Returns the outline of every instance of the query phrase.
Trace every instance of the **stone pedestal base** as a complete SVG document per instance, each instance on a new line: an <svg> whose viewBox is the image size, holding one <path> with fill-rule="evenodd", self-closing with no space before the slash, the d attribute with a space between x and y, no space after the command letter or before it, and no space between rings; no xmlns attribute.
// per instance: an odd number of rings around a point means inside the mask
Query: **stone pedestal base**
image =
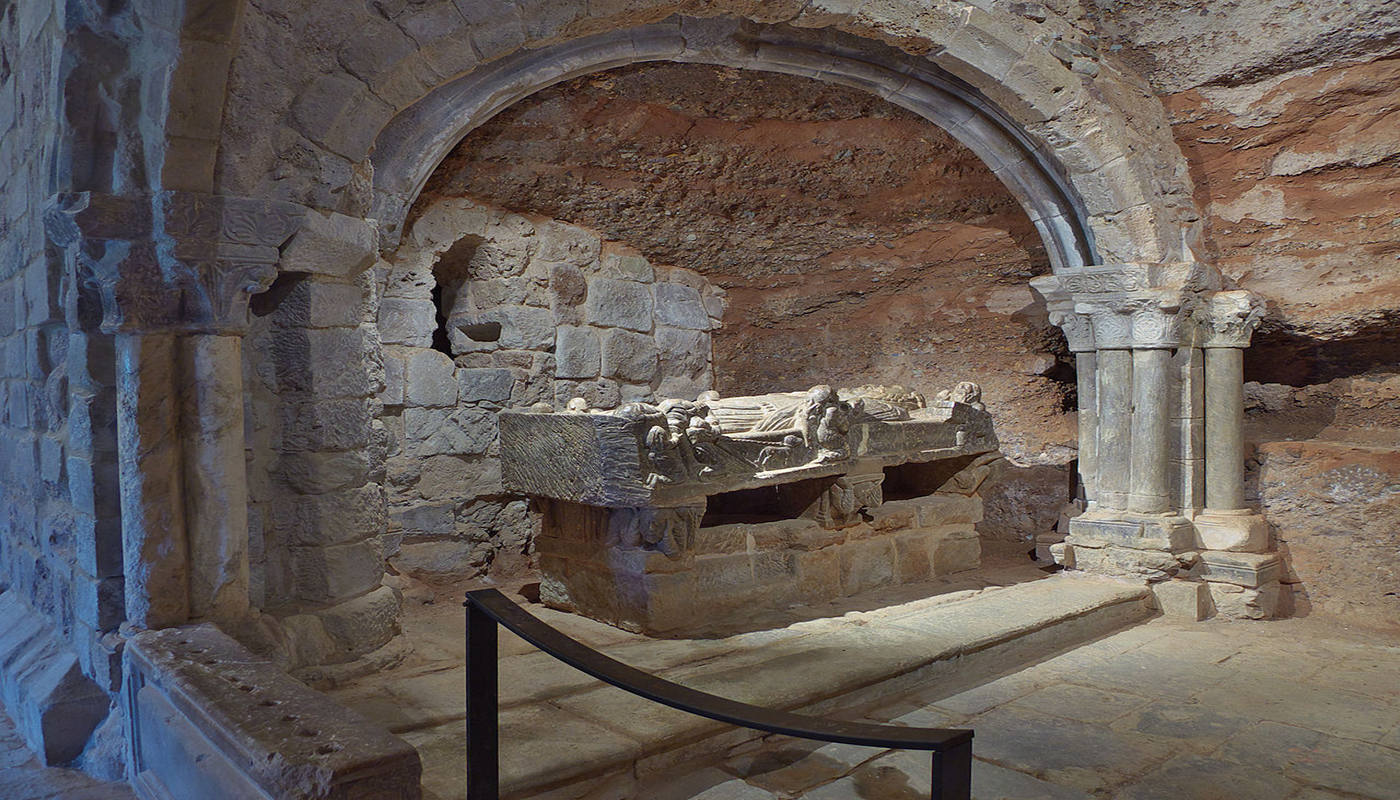
<svg viewBox="0 0 1400 800"><path fill-rule="evenodd" d="M1129 515L1119 512L1090 511L1069 521L1070 534L1061 545L1054 545L1050 549L1060 563L1069 568L1133 580L1155 582L1167 580L1190 568L1194 558L1188 554L1193 544L1193 530L1189 521L1182 517L1165 515Z"/></svg>
<svg viewBox="0 0 1400 800"><path fill-rule="evenodd" d="M1209 587L1216 612L1219 616L1238 619L1267 619L1277 616L1281 587L1282 563L1278 553L1247 553L1207 550L1201 552L1197 572Z"/></svg>
<svg viewBox="0 0 1400 800"><path fill-rule="evenodd" d="M1261 553L1269 549L1268 527L1264 518L1259 514L1246 510L1235 512L1207 510L1193 520L1196 536L1197 546L1207 550Z"/></svg>
<svg viewBox="0 0 1400 800"><path fill-rule="evenodd" d="M1091 511L1070 520L1068 543L1092 547L1113 546L1144 550L1155 550L1167 552L1180 552L1194 548L1194 536L1191 522L1180 516L1158 515L1134 515L1117 512L1112 515L1102 511Z"/></svg>
<svg viewBox="0 0 1400 800"><path fill-rule="evenodd" d="M702 635L742 628L759 614L782 610L794 604L817 604L887 586L911 583L978 567L981 547L973 524L982 517L980 496L937 494L914 499L885 502L840 525L811 518L701 525L705 508L659 509L606 509L559 501L546 501L542 535L536 541L541 571L541 600L552 607L573 611L627 630L662 636Z"/></svg>

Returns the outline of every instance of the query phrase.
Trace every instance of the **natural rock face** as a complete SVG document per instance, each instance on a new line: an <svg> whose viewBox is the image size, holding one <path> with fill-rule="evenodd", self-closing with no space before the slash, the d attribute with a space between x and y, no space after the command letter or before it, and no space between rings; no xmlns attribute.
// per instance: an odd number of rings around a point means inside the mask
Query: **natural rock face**
<svg viewBox="0 0 1400 800"><path fill-rule="evenodd" d="M1044 249L1024 213L986 165L935 125L866 93L802 78L696 65L649 64L601 73L545 90L513 106L470 135L434 175L428 190L438 195L468 194L595 228L636 248L654 263L671 263L698 271L729 294L724 327L714 332L715 385L724 395L805 388L816 383L897 383L928 393L976 376L1008 455L1032 463L1064 465L1072 456L1072 374L1060 332L1049 325L1026 280L1048 271ZM679 330L694 329L704 316L680 286L657 293L657 313ZM1004 537L1032 535L1044 521L1017 513L990 518L983 530ZM1068 496L1067 488L1043 516L1052 520ZM649 366L629 362L613 368L643 375ZM616 316L628 310L620 296L605 311Z"/></svg>
<svg viewBox="0 0 1400 800"><path fill-rule="evenodd" d="M1400 454L1394 449L1318 441L1264 443L1258 447L1255 476L1261 505L1274 528L1289 571L1283 579L1296 587L1297 612L1318 611L1377 627L1400 631L1400 566L1395 557L1400 548L1400 531L1395 524L1400 515Z"/></svg>

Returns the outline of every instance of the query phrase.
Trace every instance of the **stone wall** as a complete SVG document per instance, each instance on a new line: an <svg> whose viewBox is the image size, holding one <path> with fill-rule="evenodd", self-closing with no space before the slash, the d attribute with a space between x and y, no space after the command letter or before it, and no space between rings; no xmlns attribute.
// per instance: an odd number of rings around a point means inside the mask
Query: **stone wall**
<svg viewBox="0 0 1400 800"><path fill-rule="evenodd" d="M504 497L497 454L495 412L544 403L560 409L579 396L592 408L610 409L624 403L667 397L693 398L713 385L710 331L719 327L725 294L693 271L653 264L633 251L579 226L508 212L459 197L426 203L399 252L375 268L385 385L378 397L389 442L386 462L391 562L402 571L430 577L472 575L490 567L496 575L508 575L527 566L538 521L523 500Z"/></svg>
<svg viewBox="0 0 1400 800"><path fill-rule="evenodd" d="M120 683L119 653L110 635L124 619L115 426L116 404L111 337L96 334L90 296L81 296L46 237L44 218L50 189L69 176L52 174L52 166L64 160L59 135L65 79L78 80L59 70L66 30L63 4L42 1L7 4L0 12L0 588L6 623L0 634L0 701L31 745L49 764L70 762L80 755L94 726L107 715L109 695Z"/></svg>

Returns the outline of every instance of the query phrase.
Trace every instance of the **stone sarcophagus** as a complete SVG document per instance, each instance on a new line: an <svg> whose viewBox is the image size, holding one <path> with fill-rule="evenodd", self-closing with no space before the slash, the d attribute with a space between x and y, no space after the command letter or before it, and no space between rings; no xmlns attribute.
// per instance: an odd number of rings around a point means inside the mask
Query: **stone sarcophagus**
<svg viewBox="0 0 1400 800"><path fill-rule="evenodd" d="M721 399L711 391L695 401L668 400L655 404L634 403L611 411L589 410L577 399L563 413L541 409L500 414L500 446L505 489L534 497L544 518L537 544L543 602L635 631L666 635L691 635L741 626L754 612L822 602L884 586L913 582L976 566L981 552L973 526L981 517L979 486L1001 465L995 435L975 384L965 383L931 403L899 386L837 390L822 385L805 392Z"/></svg>

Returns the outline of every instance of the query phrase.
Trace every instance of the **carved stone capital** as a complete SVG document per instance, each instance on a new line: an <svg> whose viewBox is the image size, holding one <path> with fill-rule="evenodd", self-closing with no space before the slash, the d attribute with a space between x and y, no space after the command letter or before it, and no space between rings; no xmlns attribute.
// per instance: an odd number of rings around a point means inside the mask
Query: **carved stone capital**
<svg viewBox="0 0 1400 800"><path fill-rule="evenodd" d="M240 333L246 330L248 298L267 289L277 274L279 249L296 231L306 209L293 203L166 191L158 197L156 218L158 250L171 283L179 288L182 297L181 318L184 327L194 331L217 333Z"/></svg>
<svg viewBox="0 0 1400 800"><path fill-rule="evenodd" d="M102 307L102 328L109 332L180 331L214 333L239 333L246 329L248 296L265 290L275 277L280 248L295 232L306 209L291 203L176 192L147 196L112 196L86 192L60 195L52 201L44 217L49 238L66 252L77 278L98 293Z"/></svg>
<svg viewBox="0 0 1400 800"><path fill-rule="evenodd" d="M1195 308L1192 316L1193 330L1197 346L1208 348L1243 348L1249 345L1253 332L1260 324L1266 312L1263 298L1251 292L1240 290L1212 292Z"/></svg>
<svg viewBox="0 0 1400 800"><path fill-rule="evenodd" d="M1061 328L1064 333L1071 352L1077 353L1094 351L1096 347L1096 341L1092 322L1088 315L1075 312L1072 303L1065 308L1054 308L1049 311L1049 318L1051 323Z"/></svg>
<svg viewBox="0 0 1400 800"><path fill-rule="evenodd" d="M1155 297L1127 297L1095 302L1076 302L1074 313L1087 316L1092 326L1096 349L1144 349L1173 348L1181 344L1181 300L1172 293L1160 293Z"/></svg>

